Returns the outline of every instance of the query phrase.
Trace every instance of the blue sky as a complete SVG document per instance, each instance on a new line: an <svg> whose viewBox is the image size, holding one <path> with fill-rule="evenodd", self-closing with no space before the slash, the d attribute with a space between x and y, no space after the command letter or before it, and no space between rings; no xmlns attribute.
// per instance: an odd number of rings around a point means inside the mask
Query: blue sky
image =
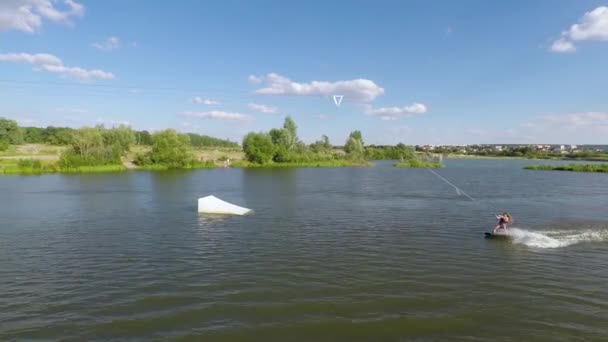
<svg viewBox="0 0 608 342"><path fill-rule="evenodd" d="M287 113L293 116L303 140L310 143L326 133L335 144L341 144L351 130L362 130L366 143L391 144L548 143L608 143L608 2L603 1L308 1L299 3L282 1L160 1L8 0L0 2L0 115L28 125L66 125L76 127L103 123L109 126L125 122L137 129L155 130L170 127L239 141L247 131L264 131L280 125ZM345 95L340 106L335 106L332 95Z"/></svg>

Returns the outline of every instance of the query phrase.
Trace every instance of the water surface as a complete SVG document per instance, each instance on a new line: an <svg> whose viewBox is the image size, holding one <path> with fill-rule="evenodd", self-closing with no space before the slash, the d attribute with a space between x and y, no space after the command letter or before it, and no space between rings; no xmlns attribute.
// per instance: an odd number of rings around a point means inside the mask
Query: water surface
<svg viewBox="0 0 608 342"><path fill-rule="evenodd" d="M402 339L473 340L537 340L558 341L607 339L608 331L608 174L528 171L521 168L530 161L508 160L448 160L439 173L468 193L475 201L458 194L456 190L424 169L398 169L383 161L371 168L250 170L230 169L177 172L138 172L92 175L51 175L35 177L0 176L0 340L10 340L227 340L398 340ZM196 212L196 199L210 194L256 211L253 216L237 217L200 216ZM513 243L485 240L482 233L494 227L494 212L509 211L515 218Z"/></svg>

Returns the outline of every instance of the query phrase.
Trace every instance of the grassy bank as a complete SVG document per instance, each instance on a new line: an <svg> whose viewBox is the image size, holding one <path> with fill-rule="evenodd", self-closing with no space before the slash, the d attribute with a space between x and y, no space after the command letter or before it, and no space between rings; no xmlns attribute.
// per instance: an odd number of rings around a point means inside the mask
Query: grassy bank
<svg viewBox="0 0 608 342"><path fill-rule="evenodd" d="M162 171L174 169L209 169L217 167L215 163L211 161L204 162L198 162L193 164L178 168L167 165L160 164L146 165L137 167L137 170L156 171Z"/></svg>
<svg viewBox="0 0 608 342"><path fill-rule="evenodd" d="M409 168L442 168L443 164L436 162L431 162L416 160L411 160L409 161L399 162L392 165L396 167Z"/></svg>
<svg viewBox="0 0 608 342"><path fill-rule="evenodd" d="M42 163L31 163L28 165L23 165L23 163L15 164L8 164L4 163L0 165L0 174L9 175L34 175L58 173L89 173L112 172L117 172L127 170L123 165L112 165L90 166L85 166L66 168L59 167L56 163L50 163L46 164Z"/></svg>
<svg viewBox="0 0 608 342"><path fill-rule="evenodd" d="M274 162L263 164L259 164L246 161L237 161L231 164L231 167L244 168L321 168L344 167L361 167L370 166L374 165L368 162L344 160L339 159L339 160L316 161L306 162L286 162L278 163Z"/></svg>
<svg viewBox="0 0 608 342"><path fill-rule="evenodd" d="M525 167L525 169L530 170L553 171L560 171L583 172L601 172L603 173L608 172L608 164L569 164L565 165L530 165Z"/></svg>

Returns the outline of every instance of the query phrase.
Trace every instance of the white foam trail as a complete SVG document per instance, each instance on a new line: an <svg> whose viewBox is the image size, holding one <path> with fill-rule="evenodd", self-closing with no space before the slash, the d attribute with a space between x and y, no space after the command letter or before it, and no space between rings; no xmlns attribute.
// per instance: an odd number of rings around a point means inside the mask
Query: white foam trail
<svg viewBox="0 0 608 342"><path fill-rule="evenodd" d="M542 248L557 248L564 247L583 242L595 242L608 241L608 230L593 230L575 231L571 230L567 231L532 231L516 228L509 228L508 230L514 243L521 244L531 247Z"/></svg>

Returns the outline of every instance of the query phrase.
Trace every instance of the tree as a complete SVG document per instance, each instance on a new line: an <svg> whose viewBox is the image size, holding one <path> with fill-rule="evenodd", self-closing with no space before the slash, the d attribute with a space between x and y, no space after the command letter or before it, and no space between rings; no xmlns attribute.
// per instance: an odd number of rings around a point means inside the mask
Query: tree
<svg viewBox="0 0 608 342"><path fill-rule="evenodd" d="M344 149L346 153L350 155L352 158L359 159L363 158L364 150L364 146L361 131L355 131L350 133L349 137L346 142Z"/></svg>
<svg viewBox="0 0 608 342"><path fill-rule="evenodd" d="M44 134L44 130L43 128L35 127L25 127L24 129L23 127L24 135L24 139L25 143L29 143L33 144L38 143L43 143Z"/></svg>
<svg viewBox="0 0 608 342"><path fill-rule="evenodd" d="M44 130L43 135L43 142L54 145L67 145L71 144L73 139L74 129L63 127L57 127L49 126Z"/></svg>
<svg viewBox="0 0 608 342"><path fill-rule="evenodd" d="M69 168L83 166L92 166L114 164L120 163L120 151L118 148L105 145L101 127L84 127L74 131L71 146L63 152L60 161L61 167Z"/></svg>
<svg viewBox="0 0 608 342"><path fill-rule="evenodd" d="M144 131L138 131L135 133L136 139L136 144L139 145L151 145L152 143L151 134L146 130L142 130Z"/></svg>
<svg viewBox="0 0 608 342"><path fill-rule="evenodd" d="M190 136L191 145L195 147L238 147L237 143L227 140L215 138L209 136L192 133L188 133L189 138Z"/></svg>
<svg viewBox="0 0 608 342"><path fill-rule="evenodd" d="M313 152L318 153L325 153L329 152L331 148L331 143L330 145L329 139L326 135L322 135L322 139L318 141L315 142L310 146Z"/></svg>
<svg viewBox="0 0 608 342"><path fill-rule="evenodd" d="M396 155L392 159L396 159L411 160L415 159L415 152L413 148L405 145L406 144L400 143L394 147L395 152L396 150Z"/></svg>
<svg viewBox="0 0 608 342"><path fill-rule="evenodd" d="M270 130L269 134L273 143L274 144L278 146L282 146L286 148L289 148L290 142L290 133L285 129L274 129L274 128Z"/></svg>
<svg viewBox="0 0 608 342"><path fill-rule="evenodd" d="M104 140L100 130L98 128L84 127L77 130L74 135L73 142L72 146L75 152L83 158L88 158L99 157L99 153L104 147Z"/></svg>
<svg viewBox="0 0 608 342"><path fill-rule="evenodd" d="M12 144L14 145L23 144L24 140L23 139L23 130L18 126L17 121L0 118L0 140L6 144Z"/></svg>
<svg viewBox="0 0 608 342"><path fill-rule="evenodd" d="M264 164L269 162L273 159L275 152L275 146L270 135L268 134L251 132L244 137L243 144L243 149L245 153L248 160L252 162L260 164Z"/></svg>
<svg viewBox="0 0 608 342"><path fill-rule="evenodd" d="M184 134L178 134L174 129L166 129L152 134L152 150L148 156L150 161L155 164L161 164L173 168L179 168L187 166L188 164L192 162L192 156L190 152L190 140L188 136Z"/></svg>
<svg viewBox="0 0 608 342"><path fill-rule="evenodd" d="M331 149L332 145L331 147L330 141L327 135L322 135L322 139L323 147L327 149Z"/></svg>
<svg viewBox="0 0 608 342"><path fill-rule="evenodd" d="M105 146L111 146L118 149L121 154L126 152L130 150L130 145L135 143L135 135L132 129L125 125L119 125L121 126L109 129L105 129L101 126L100 130L102 133Z"/></svg>
<svg viewBox="0 0 608 342"><path fill-rule="evenodd" d="M287 146L288 150L292 150L295 146L298 141L297 131L297 127L291 116L287 116L285 119L283 127L286 131L288 136L287 138L288 140L288 144Z"/></svg>

